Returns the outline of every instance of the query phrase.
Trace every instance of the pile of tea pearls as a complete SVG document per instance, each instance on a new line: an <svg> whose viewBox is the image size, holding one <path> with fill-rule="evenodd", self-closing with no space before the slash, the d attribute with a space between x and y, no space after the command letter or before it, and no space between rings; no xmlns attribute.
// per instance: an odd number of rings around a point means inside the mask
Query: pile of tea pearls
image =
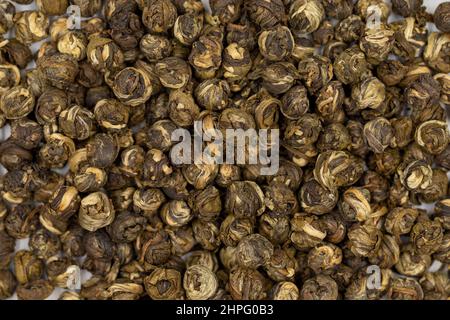
<svg viewBox="0 0 450 320"><path fill-rule="evenodd" d="M12 133L0 142L0 164L6 169L0 178L0 298L47 299L59 288L63 300L104 299L449 299L450 203L447 173L450 168L450 151L446 109L450 104L450 1L439 4L431 14L420 0L281 0L211 0L207 11L199 0L35 0L36 10L20 12L13 2L0 0L0 127ZM260 174L266 164L175 163L170 154L177 142L171 136L178 128L201 134L215 130L224 134L230 129L279 131L279 170L273 175ZM77 288L72 285L80 269L93 274ZM28 238L28 249L15 251L16 241ZM70 5L78 6L82 20L67 12ZM246 159L254 150L247 146L236 151ZM31 51L32 43L40 42L37 53ZM16 4L32 4L32 0L15 0ZM375 275L378 286L367 285ZM266 151L275 153L274 144L269 144ZM204 147L211 147L213 142L204 140Z"/></svg>

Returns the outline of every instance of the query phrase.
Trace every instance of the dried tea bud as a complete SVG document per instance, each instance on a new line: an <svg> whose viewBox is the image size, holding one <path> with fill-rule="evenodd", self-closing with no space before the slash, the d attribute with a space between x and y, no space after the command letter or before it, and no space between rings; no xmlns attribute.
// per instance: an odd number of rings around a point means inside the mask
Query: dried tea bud
<svg viewBox="0 0 450 320"><path fill-rule="evenodd" d="M225 202L225 209L228 213L232 213L236 215L236 217L248 217L252 218L256 216L260 215L264 212L265 208L264 199L264 195L262 191L258 185L254 182L250 181L235 181L227 188L227 192Z"/></svg>
<svg viewBox="0 0 450 320"><path fill-rule="evenodd" d="M4 300L10 297L14 294L15 291L17 286L17 282L15 276L10 270L6 269L4 270L0 270L0 300Z"/></svg>
<svg viewBox="0 0 450 320"><path fill-rule="evenodd" d="M401 157L398 149L387 148L383 153L375 153L372 159L369 160L369 166L373 169L378 173L382 175L389 176L395 173L399 164L401 163Z"/></svg>
<svg viewBox="0 0 450 320"><path fill-rule="evenodd" d="M420 254L431 254L439 250L441 244L443 239L443 230L441 225L439 221L436 220L432 221L427 219L419 221L412 227L410 235L411 239L411 242L414 246L416 251Z"/></svg>
<svg viewBox="0 0 450 320"><path fill-rule="evenodd" d="M337 187L348 186L357 182L362 176L364 169L362 160L345 151L327 151L319 154L314 171L314 178L325 187L331 190L335 189Z"/></svg>
<svg viewBox="0 0 450 320"><path fill-rule="evenodd" d="M291 145L295 146L308 145L313 144L318 140L320 132L322 128L320 120L316 114L307 113L301 117L297 120L288 122L287 126L285 130L284 135L285 141L289 142Z"/></svg>
<svg viewBox="0 0 450 320"><path fill-rule="evenodd" d="M283 183L288 186L291 190L296 191L300 185L303 177L303 172L301 168L294 163L285 159L280 159L280 164L278 172L275 175L266 177L269 184L273 182L274 183Z"/></svg>
<svg viewBox="0 0 450 320"><path fill-rule="evenodd" d="M193 215L191 210L185 201L179 200L173 200L166 203L161 207L160 212L161 217L164 222L168 225L174 227L180 227L185 225L193 219Z"/></svg>
<svg viewBox="0 0 450 320"><path fill-rule="evenodd" d="M240 240L246 236L252 234L253 228L253 223L251 219L247 218L236 218L233 214L229 214L222 223L220 227L220 236L221 240L224 245L233 247L237 246Z"/></svg>
<svg viewBox="0 0 450 320"><path fill-rule="evenodd" d="M300 300L337 300L339 292L338 291L338 286L336 282L330 276L322 274L316 276L309 279L304 282L302 287L300 291Z"/></svg>
<svg viewBox="0 0 450 320"><path fill-rule="evenodd" d="M410 208L395 208L389 212L387 216L384 224L386 231L397 237L404 234L408 234L410 232L413 225L419 213L416 209Z"/></svg>
<svg viewBox="0 0 450 320"><path fill-rule="evenodd" d="M69 25L68 18L64 17L60 17L53 21L50 26L49 31L50 37L53 42L57 43L57 42L62 36L66 34L70 31L68 27Z"/></svg>
<svg viewBox="0 0 450 320"><path fill-rule="evenodd" d="M258 39L258 43L260 52L267 60L274 61L281 61L287 58L289 58L292 53L294 46L294 39L288 27L282 26L278 25L278 26L265 30L261 32Z"/></svg>
<svg viewBox="0 0 450 320"><path fill-rule="evenodd" d="M144 34L144 29L141 22L141 16L132 12L129 12L125 10L118 10L109 20L109 25L111 29L110 34L113 40L124 50L126 59L130 58L133 60L136 53L136 50L142 37Z"/></svg>
<svg viewBox="0 0 450 320"><path fill-rule="evenodd" d="M14 269L17 280L19 284L25 284L30 282L41 278L43 274L44 270L44 265L42 261L35 255L30 251L25 250L21 250L16 253L14 259Z"/></svg>
<svg viewBox="0 0 450 320"><path fill-rule="evenodd" d="M104 170L94 167L85 166L74 174L73 181L74 186L81 192L93 192L98 191L106 184L107 180L107 174Z"/></svg>
<svg viewBox="0 0 450 320"><path fill-rule="evenodd" d="M374 77L368 77L356 85L352 86L352 98L353 98L357 108L361 110L368 108L373 109L379 108L381 104L384 103L386 94L384 85L378 78Z"/></svg>
<svg viewBox="0 0 450 320"><path fill-rule="evenodd" d="M145 185L156 186L162 186L165 181L172 174L173 170L169 161L166 155L161 151L156 149L152 149L147 152L145 158L144 165L142 177L146 180L142 181ZM176 182L179 183L179 181Z"/></svg>
<svg viewBox="0 0 450 320"><path fill-rule="evenodd" d="M55 122L59 119L59 114L68 107L68 98L66 93L62 90L55 88L49 88L42 93L37 102L35 109L35 113L37 121L42 125L48 123Z"/></svg>
<svg viewBox="0 0 450 320"><path fill-rule="evenodd" d="M416 190L418 191L426 189L432 182L432 178L433 172L431 168L427 163L422 160L415 160L409 163L403 163L398 167L397 172L403 185L409 190Z"/></svg>
<svg viewBox="0 0 450 320"><path fill-rule="evenodd" d="M364 33L360 39L360 46L361 50L365 53L368 61L373 64L378 64L386 59L392 49L394 45L394 32L384 25L382 24L377 28L366 28Z"/></svg>
<svg viewBox="0 0 450 320"><path fill-rule="evenodd" d="M115 211L112 202L104 192L96 192L90 194L82 199L80 205L78 220L79 224L85 229L92 232L111 224L114 220L115 216Z"/></svg>
<svg viewBox="0 0 450 320"><path fill-rule="evenodd" d="M39 151L39 160L42 165L47 167L54 168L60 168L64 167L70 156L74 153L76 149L74 141L68 137L58 133L54 133L46 138L47 142Z"/></svg>
<svg viewBox="0 0 450 320"><path fill-rule="evenodd" d="M89 40L90 40L87 47L87 58L94 68L101 71L109 70L118 68L123 65L124 60L124 56L122 52L116 43L111 39L103 37L97 35L93 35Z"/></svg>
<svg viewBox="0 0 450 320"><path fill-rule="evenodd" d="M440 72L446 73L450 73L450 64L448 61L448 53L450 49L450 33L442 33L431 32L428 37L427 45L425 47L423 55L424 59L430 67Z"/></svg>
<svg viewBox="0 0 450 320"><path fill-rule="evenodd" d="M226 188L235 181L239 181L240 180L241 172L240 168L238 166L229 164L221 164L220 166L219 164L219 169L216 177L215 182L218 186Z"/></svg>
<svg viewBox="0 0 450 320"><path fill-rule="evenodd" d="M363 21L360 16L356 15L348 15L338 23L336 27L335 34L336 39L341 41L348 42L352 42L360 39L360 37L364 34L365 26Z"/></svg>
<svg viewBox="0 0 450 320"><path fill-rule="evenodd" d="M213 182L217 174L218 170L218 165L212 164L190 164L192 165L187 165L182 168L183 175L188 183L194 186L195 189L203 190L212 182Z"/></svg>
<svg viewBox="0 0 450 320"><path fill-rule="evenodd" d="M308 254L308 266L317 273L320 273L327 270L332 269L338 265L342 262L342 252L340 248L332 244L324 244L317 246L311 250Z"/></svg>
<svg viewBox="0 0 450 320"><path fill-rule="evenodd" d="M448 298L448 294L447 289L449 285L449 280L445 272L427 272L418 280L424 292L424 300L444 300Z"/></svg>
<svg viewBox="0 0 450 320"><path fill-rule="evenodd" d="M394 134L396 145L399 148L403 148L407 146L411 141L412 139L412 135L414 127L413 123L411 119L407 117L398 117L400 118L396 118L390 119L390 121L391 125L394 130Z"/></svg>
<svg viewBox="0 0 450 320"><path fill-rule="evenodd" d="M181 227L166 227L165 229L169 236L172 244L172 253L175 255L181 256L186 254L190 252L194 247L196 245L196 241L194 236L192 227L188 226ZM183 262L183 268L184 266L184 260Z"/></svg>
<svg viewBox="0 0 450 320"><path fill-rule="evenodd" d="M252 234L241 239L237 247L237 252L236 252L238 264L242 267L255 269L261 266L266 264L270 259L273 254L274 249L272 243L264 237L259 234Z"/></svg>
<svg viewBox="0 0 450 320"><path fill-rule="evenodd" d="M34 95L30 91L30 90L22 86L16 86L3 93L0 99L0 111L4 114L5 118L11 120L23 118L33 111L35 103Z"/></svg>
<svg viewBox="0 0 450 320"><path fill-rule="evenodd" d="M419 197L421 202L428 203L432 203L443 198L447 194L448 188L448 179L445 171L440 169L433 169L432 183L428 186L425 190L421 191Z"/></svg>
<svg viewBox="0 0 450 320"><path fill-rule="evenodd" d="M112 224L108 226L110 235L112 240L117 243L129 243L135 240L143 230L147 221L146 218L138 214L129 212L122 212L117 215Z"/></svg>
<svg viewBox="0 0 450 320"><path fill-rule="evenodd" d="M83 60L86 56L86 52L88 41L86 37L82 32L78 31L71 31L59 37L57 44L58 51L61 53L70 55L74 57L78 61Z"/></svg>
<svg viewBox="0 0 450 320"><path fill-rule="evenodd" d="M157 213L159 209L166 199L163 193L159 189L153 188L147 189L139 189L134 192L133 199L134 210L140 212L138 211L143 211L143 216L151 216Z"/></svg>
<svg viewBox="0 0 450 320"><path fill-rule="evenodd" d="M2 64L4 65L0 65L0 93L2 94L7 91L14 87L19 85L21 76L20 77L20 72L17 66L8 64Z"/></svg>
<svg viewBox="0 0 450 320"><path fill-rule="evenodd" d="M331 212L336 205L338 200L338 195L334 189L330 190L321 185L319 182L314 179L310 179L301 186L299 196L302 208L307 212L317 215L320 215Z"/></svg>
<svg viewBox="0 0 450 320"><path fill-rule="evenodd" d="M78 74L79 70L77 61L73 57L69 55L59 53L44 57L39 64L38 68L42 73L44 78L48 81L54 86L60 89L66 89L72 86Z"/></svg>
<svg viewBox="0 0 450 320"><path fill-rule="evenodd" d="M432 261L430 256L425 254L420 254L414 251L414 247L409 244L401 248L399 260L395 265L396 270L403 275L408 276L419 276L426 272L430 266Z"/></svg>
<svg viewBox="0 0 450 320"><path fill-rule="evenodd" d="M334 27L332 23L328 20L324 20L321 24L317 30L313 32L313 38L315 42L319 45L325 45L331 41L334 37Z"/></svg>
<svg viewBox="0 0 450 320"><path fill-rule="evenodd" d="M215 220L220 214L222 210L222 203L219 190L213 186L209 186L204 189L192 192L192 193L188 199L188 203L190 207L193 211L200 219L207 220Z"/></svg>
<svg viewBox="0 0 450 320"><path fill-rule="evenodd" d="M212 36L201 36L198 40L193 43L191 51L189 57L189 61L192 66L195 70L199 78L203 80L205 79L209 79L214 77L222 62L222 56L223 46L220 38Z"/></svg>
<svg viewBox="0 0 450 320"><path fill-rule="evenodd" d="M415 141L429 153L435 155L443 152L446 148L449 142L449 134L448 127L446 122L440 121L431 120L423 123L418 126L415 133Z"/></svg>
<svg viewBox="0 0 450 320"><path fill-rule="evenodd" d="M187 127L192 125L197 118L200 112L199 108L195 102L192 95L181 90L172 90L169 95L169 116L172 121L177 125L183 127Z"/></svg>
<svg viewBox="0 0 450 320"><path fill-rule="evenodd" d="M443 2L438 5L435 10L434 15L434 22L436 26L440 31L445 32L450 32L450 3L448 2Z"/></svg>
<svg viewBox="0 0 450 320"><path fill-rule="evenodd" d="M386 3L382 0L358 0L355 6L355 13L362 17L366 21L372 18L371 16L375 13L381 17L377 18L382 22L386 22L391 12L391 5Z"/></svg>
<svg viewBox="0 0 450 320"><path fill-rule="evenodd" d="M441 89L441 93L440 102L446 105L450 105L450 75L442 73L439 73L434 76L435 81L436 79L440 85Z"/></svg>
<svg viewBox="0 0 450 320"><path fill-rule="evenodd" d="M4 34L8 32L14 25L14 16L16 12L15 6L10 2L8 1L2 1L0 4L0 34Z"/></svg>
<svg viewBox="0 0 450 320"><path fill-rule="evenodd" d="M409 105L415 109L422 110L430 107L437 104L439 100L440 87L438 83L431 75L428 74L424 75L420 75L415 81L411 82L405 90L405 97L406 101Z"/></svg>
<svg viewBox="0 0 450 320"><path fill-rule="evenodd" d="M328 150L347 150L351 142L351 138L346 127L342 124L338 123L334 123L325 127L317 142L317 146L318 150L322 152Z"/></svg>
<svg viewBox="0 0 450 320"><path fill-rule="evenodd" d="M415 142L411 142L406 148L403 157L403 162L409 163L410 162L417 160L421 160L425 162L430 165L433 163L433 156L428 153L420 146Z"/></svg>
<svg viewBox="0 0 450 320"><path fill-rule="evenodd" d="M7 62L16 65L20 68L25 68L33 58L32 52L28 45L22 43L16 39L12 38L4 41L0 44L0 51L2 58L7 61L2 62L4 64Z"/></svg>
<svg viewBox="0 0 450 320"><path fill-rule="evenodd" d="M347 235L349 240L348 244L350 249L354 254L358 256L367 257L379 248L382 238L382 232L375 227L369 224L354 224L349 230Z"/></svg>
<svg viewBox="0 0 450 320"><path fill-rule="evenodd" d="M389 286L392 274L391 270L387 269L380 269L379 274L379 285L375 286L371 286L369 283L370 280L368 276L371 272L367 272L365 268L363 268L356 272L345 290L345 299L350 300L379 300L384 295Z"/></svg>
<svg viewBox="0 0 450 320"><path fill-rule="evenodd" d="M55 190L53 194L50 198L48 204L50 211L48 211L57 217L62 220L67 220L78 211L80 202L80 197L79 197L77 189L72 186L60 186Z"/></svg>
<svg viewBox="0 0 450 320"><path fill-rule="evenodd" d="M363 53L358 47L354 46L348 49L347 49L340 54L335 60L333 64L333 71L336 76L338 80L345 84L349 84L358 82L364 78L370 73L369 69L369 65Z"/></svg>
<svg viewBox="0 0 450 320"><path fill-rule="evenodd" d="M80 8L80 12L82 17L89 17L93 16L100 11L100 10L102 6L102 1L100 0L70 0L70 3L79 7Z"/></svg>
<svg viewBox="0 0 450 320"><path fill-rule="evenodd" d="M157 61L169 57L172 52L172 45L169 39L165 36L159 35L146 34L141 38L140 43L140 49L149 61Z"/></svg>
<svg viewBox="0 0 450 320"><path fill-rule="evenodd" d="M304 82L310 94L314 95L323 87L330 81L333 76L333 67L331 62L328 58L320 56L314 56L300 62L298 66L299 76Z"/></svg>
<svg viewBox="0 0 450 320"><path fill-rule="evenodd" d="M279 282L272 288L272 292L271 295L273 300L299 300L300 293L298 288L295 284L295 283L287 281L281 281L283 282Z"/></svg>
<svg viewBox="0 0 450 320"><path fill-rule="evenodd" d="M50 16L61 15L65 14L68 6L68 0L56 0L58 1L50 0L36 0L36 4L39 10L40 11L45 14Z"/></svg>
<svg viewBox="0 0 450 320"><path fill-rule="evenodd" d="M347 44L341 41L331 39L327 44L326 43L323 49L323 56L327 57L329 59L334 62L339 55L346 49L349 48Z"/></svg>
<svg viewBox="0 0 450 320"><path fill-rule="evenodd" d="M285 10L285 6L281 0L274 0L270 1L262 0L251 0L245 3L247 12L249 17L252 21L263 29L269 28L274 26L280 22L286 21Z"/></svg>
<svg viewBox="0 0 450 320"><path fill-rule="evenodd" d="M152 33L165 33L174 26L177 16L177 10L172 1L168 0L158 0L147 4L143 9L142 20L144 24L148 29Z"/></svg>
<svg viewBox="0 0 450 320"><path fill-rule="evenodd" d="M187 62L179 58L175 57L169 57L159 61L155 66L155 72L159 78L162 85L167 88L174 89L180 89L186 86L191 79L191 70Z"/></svg>
<svg viewBox="0 0 450 320"><path fill-rule="evenodd" d="M116 74L113 81L112 89L117 98L126 105L132 106L134 107L144 103L149 99L153 91L152 83L149 74L144 70L132 67L128 67L123 69Z"/></svg>
<svg viewBox="0 0 450 320"><path fill-rule="evenodd" d="M196 87L195 91L195 95L196 99L200 106L208 110L218 111L223 109L227 107L229 103L229 97L231 92L229 85L226 81L218 79L210 79L202 82Z"/></svg>
<svg viewBox="0 0 450 320"><path fill-rule="evenodd" d="M300 33L310 33L318 29L321 22L325 16L325 11L323 7L321 2L316 0L294 0L291 4L289 10L289 23L292 29Z"/></svg>
<svg viewBox="0 0 450 320"><path fill-rule="evenodd" d="M224 0L226 1L218 0L211 0L210 4L213 16L217 16L220 21L224 24L227 24L236 21L240 17L241 13L242 0Z"/></svg>
<svg viewBox="0 0 450 320"><path fill-rule="evenodd" d="M38 258L45 260L57 254L61 249L61 243L59 238L55 235L51 233L47 230L42 227L32 234L29 240L29 247Z"/></svg>
<svg viewBox="0 0 450 320"><path fill-rule="evenodd" d="M181 44L189 46L196 41L201 34L204 24L204 16L194 13L188 13L181 15L176 19L173 30L174 36Z"/></svg>
<svg viewBox="0 0 450 320"><path fill-rule="evenodd" d="M173 269L169 269L157 268L148 276L144 278L144 283L147 293L152 299L157 300L166 300L175 299L180 297L182 293L182 283L181 274L177 271Z"/></svg>
<svg viewBox="0 0 450 320"><path fill-rule="evenodd" d="M211 221L206 221L199 219L195 219L192 224L194 235L196 241L203 249L211 251L217 250L220 246L221 243L220 238L220 232L219 227L217 222Z"/></svg>
<svg viewBox="0 0 450 320"><path fill-rule="evenodd" d="M59 127L64 134L69 137L73 139L80 140L86 140L95 133L95 117L93 113L89 110L77 105L75 105L70 108L62 111L59 115Z"/></svg>
<svg viewBox="0 0 450 320"><path fill-rule="evenodd" d="M22 118L11 123L11 139L15 141L16 144L28 150L33 149L38 147L43 137L42 127L39 126L39 124L33 121L26 118Z"/></svg>
<svg viewBox="0 0 450 320"><path fill-rule="evenodd" d="M325 229L326 236L325 240L337 245L339 243L345 238L347 230L346 223L339 213L335 212L330 214L324 215L320 218L320 222L324 231Z"/></svg>
<svg viewBox="0 0 450 320"><path fill-rule="evenodd" d="M218 288L218 281L216 275L210 270L206 267L201 265L191 265L186 271L183 278L183 286L186 293L187 298L191 300L206 300L211 298L216 292Z"/></svg>
<svg viewBox="0 0 450 320"><path fill-rule="evenodd" d="M399 260L400 251L399 246L395 238L390 235L384 234L381 240L379 248L375 251L369 256L369 262L382 268L392 268Z"/></svg>
<svg viewBox="0 0 450 320"><path fill-rule="evenodd" d="M406 74L408 68L399 61L395 60L386 60L379 64L377 68L377 76L382 82L388 86L393 86L398 84L402 81Z"/></svg>
<svg viewBox="0 0 450 320"><path fill-rule="evenodd" d="M303 213L297 213L291 220L291 226L292 232L290 236L290 239L295 247L299 250L303 250L313 248L324 240L326 236L326 233L318 217L314 215L311 215Z"/></svg>
<svg viewBox="0 0 450 320"><path fill-rule="evenodd" d="M266 296L265 288L267 280L264 277L260 272L254 269L250 269L238 267L234 267L230 272L228 285L231 295L235 300L257 300L264 299Z"/></svg>
<svg viewBox="0 0 450 320"><path fill-rule="evenodd" d="M404 17L414 16L415 14L419 12L422 6L423 2L422 0L417 1L409 0L393 0L392 3L393 11L398 14Z"/></svg>
<svg viewBox="0 0 450 320"><path fill-rule="evenodd" d="M371 198L369 190L359 187L351 187L346 190L343 194L341 199L339 202L339 207L340 211L344 217L348 221L358 221L362 222L367 220L371 218L372 210L370 203Z"/></svg>
<svg viewBox="0 0 450 320"><path fill-rule="evenodd" d="M237 43L231 43L224 49L223 56L223 60L222 67L224 71L224 77L230 81L235 81L244 79L250 70L252 66L252 61L249 50Z"/></svg>
<svg viewBox="0 0 450 320"><path fill-rule="evenodd" d="M23 43L28 45L35 42L45 39L48 35L49 20L47 16L43 13L38 11L24 11L16 13L14 19L15 23L16 35L17 40Z"/></svg>
<svg viewBox="0 0 450 320"><path fill-rule="evenodd" d="M297 267L297 262L294 256L295 250L292 248L280 249L282 248L277 248L269 261L264 268L271 279L279 282L288 280L292 280L295 274L295 271Z"/></svg>
<svg viewBox="0 0 450 320"><path fill-rule="evenodd" d="M309 107L309 101L307 92L306 88L302 85L296 85L290 89L282 96L281 101L281 105L280 110L283 115L287 118L291 120L297 120L308 111Z"/></svg>
<svg viewBox="0 0 450 320"><path fill-rule="evenodd" d="M337 81L331 81L322 88L317 95L316 104L317 111L320 116L324 121L331 122L343 122L345 115L342 106L345 96L344 89L341 82Z"/></svg>
<svg viewBox="0 0 450 320"><path fill-rule="evenodd" d="M104 168L111 166L114 162L118 156L119 150L116 139L112 136L107 134L99 133L90 139L86 145L87 159L90 164L95 167Z"/></svg>
<svg viewBox="0 0 450 320"><path fill-rule="evenodd" d="M392 126L388 120L382 117L380 117L368 122L364 126L364 135L367 140L368 145L371 150L376 153L381 153L390 146L393 147L395 146L395 138Z"/></svg>
<svg viewBox="0 0 450 320"><path fill-rule="evenodd" d="M13 258L15 250L15 239L9 235L5 229L1 230L0 231L0 267L2 270L8 268L10 264L12 258Z"/></svg>
<svg viewBox="0 0 450 320"><path fill-rule="evenodd" d="M265 204L268 211L272 216L289 215L293 214L298 208L298 203L296 197L294 193L286 184L282 183L271 183L265 190Z"/></svg>
<svg viewBox="0 0 450 320"><path fill-rule="evenodd" d="M47 280L40 279L29 282L25 284L20 284L17 288L17 295L18 299L23 300L44 300L50 296L54 290L53 285Z"/></svg>
<svg viewBox="0 0 450 320"><path fill-rule="evenodd" d="M423 291L419 283L413 278L396 278L392 279L392 283L389 287L387 294L387 298L391 300L423 300Z"/></svg>
<svg viewBox="0 0 450 320"><path fill-rule="evenodd" d="M326 0L322 2L327 16L331 18L336 18L337 20L341 20L347 17L352 13L353 9L353 2L349 0Z"/></svg>

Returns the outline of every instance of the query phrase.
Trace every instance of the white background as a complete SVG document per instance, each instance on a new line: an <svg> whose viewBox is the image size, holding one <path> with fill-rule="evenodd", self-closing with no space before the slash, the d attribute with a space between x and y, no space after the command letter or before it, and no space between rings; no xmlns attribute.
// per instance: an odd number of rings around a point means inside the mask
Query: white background
<svg viewBox="0 0 450 320"><path fill-rule="evenodd" d="M424 5L426 6L429 13L433 13L438 4L446 1L440 0L424 0ZM8 125L1 129L0 130L0 142L8 138L10 130ZM27 249L28 247L28 240L16 240L16 250ZM36 8L34 3L30 5L16 5L16 11L35 10ZM64 290L60 288L56 288L48 300L52 300L57 299ZM82 280L83 282L90 277L90 273L86 271L82 271ZM40 48L41 41L32 45L33 54ZM440 262L436 262L431 266L430 271L438 270L440 266ZM391 14L390 21L400 19L401 17ZM429 31L438 31L433 24L429 24ZM4 174L5 170L0 164L0 174ZM208 6L208 0L202 0L202 2ZM27 68L32 68L35 66L31 63ZM430 209L430 206L424 205L423 208ZM15 295L9 299L17 299L16 293Z"/></svg>

